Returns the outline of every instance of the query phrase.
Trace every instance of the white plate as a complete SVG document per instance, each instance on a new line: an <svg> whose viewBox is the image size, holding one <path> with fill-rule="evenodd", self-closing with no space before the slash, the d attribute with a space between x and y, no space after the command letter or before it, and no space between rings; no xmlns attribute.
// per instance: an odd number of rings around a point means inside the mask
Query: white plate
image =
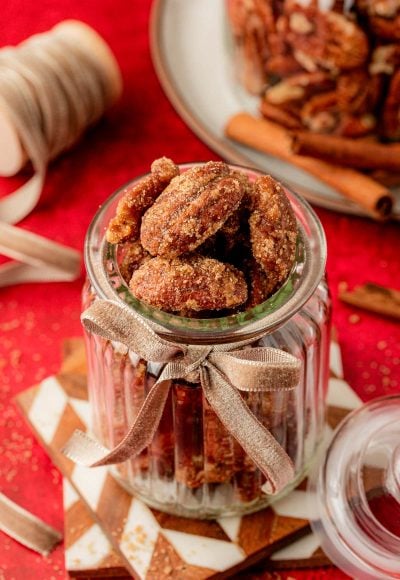
<svg viewBox="0 0 400 580"><path fill-rule="evenodd" d="M235 80L229 34L226 26L223 0L155 0L153 8L150 34L153 60L160 81L168 97L179 114L196 134L208 145L228 161L255 167L273 175L316 205L343 212L360 215L367 215L361 208L318 180L290 164L240 145L224 137L224 127L229 117L240 111L245 111L256 114L259 100L246 94ZM400 218L400 190L397 189L395 212Z"/></svg>

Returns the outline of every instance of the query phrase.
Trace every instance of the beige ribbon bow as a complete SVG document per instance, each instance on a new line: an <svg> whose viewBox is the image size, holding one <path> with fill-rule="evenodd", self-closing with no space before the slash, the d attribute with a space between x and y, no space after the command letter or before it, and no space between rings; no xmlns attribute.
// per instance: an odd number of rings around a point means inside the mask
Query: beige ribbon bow
<svg viewBox="0 0 400 580"><path fill-rule="evenodd" d="M200 382L209 403L230 434L234 437L263 473L267 480L263 488L266 493L276 494L295 477L293 464L286 452L269 431L259 421L246 404L239 391L256 391L293 390L299 382L301 362L293 356L277 348L251 348L236 350L237 346L233 344L198 346L173 343L160 338L145 321L128 307L109 300L98 300L82 314L82 323L87 330L111 341L118 341L148 361L166 363L157 381L148 394L133 424L124 438L111 452L81 431L76 431L63 449L65 455L76 462L91 467L120 463L140 453L152 440L161 418L171 385L171 379L184 379L190 382Z"/></svg>

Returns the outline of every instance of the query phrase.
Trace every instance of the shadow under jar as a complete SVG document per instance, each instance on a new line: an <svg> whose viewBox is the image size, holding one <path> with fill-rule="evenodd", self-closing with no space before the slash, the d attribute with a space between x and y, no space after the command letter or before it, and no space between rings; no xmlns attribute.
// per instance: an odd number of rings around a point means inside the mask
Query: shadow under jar
<svg viewBox="0 0 400 580"><path fill-rule="evenodd" d="M274 347L288 352L302 361L300 384L292 391L240 392L246 403L262 424L269 429L291 458L295 467L295 478L280 494L288 493L305 476L323 436L329 360L330 328L330 299L324 275L326 252L325 238L319 220L307 203L294 193L287 192L297 218L299 230L295 265L284 285L265 302L249 310L230 316L208 319L189 319L166 313L148 306L134 298L119 271L120 249L105 242L104 233L122 193L122 189L113 194L95 216L86 237L85 259L88 276L83 293L83 309L100 297L128 304L163 338L175 342L204 345L248 341L247 347ZM268 505L273 498L260 490L266 479L243 449L224 427L205 398L200 385L182 380L173 380L163 416L151 445L138 456L116 466L120 478L128 489L148 504L163 511L188 517L205 518L253 512ZM120 344L86 333L89 396L94 420L94 431L99 440L109 448L114 447L128 431L149 391L159 375L163 365L156 362L147 362ZM249 169L232 167L246 172L252 181L262 174ZM181 172L194 165L182 165Z"/></svg>

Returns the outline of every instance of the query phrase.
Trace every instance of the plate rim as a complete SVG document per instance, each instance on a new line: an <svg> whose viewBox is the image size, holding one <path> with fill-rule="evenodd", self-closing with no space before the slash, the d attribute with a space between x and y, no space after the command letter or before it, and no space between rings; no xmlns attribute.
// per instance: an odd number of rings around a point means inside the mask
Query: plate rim
<svg viewBox="0 0 400 580"><path fill-rule="evenodd" d="M149 27L149 43L151 57L156 74L163 90L176 112L199 139L227 161L263 171L251 158L239 152L220 138L206 129L201 121L187 104L183 95L174 81L173 76L169 71L169 66L161 48L161 33L163 17L169 3L165 0L153 0L150 14ZM315 195L311 192L301 187L299 193L309 202L319 207L344 214L373 219L368 212L351 201L344 197L336 201L322 196ZM392 218L400 220L400 214L396 213ZM288 184L289 189L297 189L292 185Z"/></svg>

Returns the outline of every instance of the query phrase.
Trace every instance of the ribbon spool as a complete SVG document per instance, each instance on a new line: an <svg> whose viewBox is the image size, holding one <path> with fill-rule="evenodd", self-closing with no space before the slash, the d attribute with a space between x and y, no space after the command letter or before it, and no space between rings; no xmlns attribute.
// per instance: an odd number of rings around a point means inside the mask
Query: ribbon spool
<svg viewBox="0 0 400 580"><path fill-rule="evenodd" d="M100 119L104 112L116 102L122 91L122 81L119 67L108 45L92 28L82 22L72 20L62 22L46 33L34 35L16 47L5 47L0 50L0 175L6 177L15 175L30 161L35 173L23 186L0 200L0 252L18 262L8 263L0 267L0 286L27 281L71 280L76 278L80 271L80 253L76 251L21 230L12 226L31 212L39 201L49 161L75 144L86 129Z"/></svg>

